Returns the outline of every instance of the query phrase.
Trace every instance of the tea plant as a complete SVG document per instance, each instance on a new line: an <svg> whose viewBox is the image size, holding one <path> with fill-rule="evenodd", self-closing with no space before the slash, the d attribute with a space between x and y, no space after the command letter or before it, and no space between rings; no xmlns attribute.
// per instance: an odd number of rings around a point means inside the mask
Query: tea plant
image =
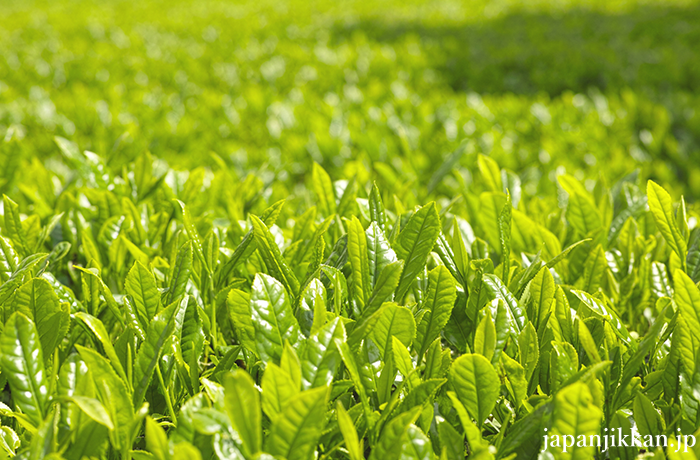
<svg viewBox="0 0 700 460"><path fill-rule="evenodd" d="M0 0L0 137L10 128L22 146L0 151L0 193L10 194L22 179L18 169L23 161L55 159L54 135L73 140L84 150L98 152L117 171L147 150L178 168L217 167L212 151L237 172L278 172L277 180L292 187L306 175L315 160L337 179L356 176L363 182L375 181L382 190L409 189L418 194L418 204L428 203L434 190L454 197L470 184L476 153L486 154L521 177L522 193L530 197L556 194L556 175L563 169L580 180L605 178L610 184L637 169L675 193L694 200L700 198L700 74L698 44L700 40L700 3L693 0L627 0L619 2L596 0L499 0L343 1L258 0L245 2L162 0L138 2L82 0ZM458 170L440 182L441 173Z"/></svg>
<svg viewBox="0 0 700 460"><path fill-rule="evenodd" d="M636 458L638 447L543 447L543 435L595 436L634 426L642 436L668 435L669 449L647 448L655 458L687 459L699 456L698 445L676 450L676 433L700 435L700 342L700 234L696 212L655 183L630 175L609 186L601 181L589 188L568 174L557 176L558 196L530 198L521 193L518 176L504 170L489 156L477 156L473 187L453 199L419 203L411 192L390 191L356 179L335 181L316 163L293 199L283 200L284 187L254 174L241 179L222 160L215 168L178 172L146 153L121 169L111 169L103 158L59 137L56 141L69 168L47 168L37 161L25 164L22 185L13 197L4 196L0 244L0 302L4 326L0 338L2 449L4 457L62 459L420 459Z"/></svg>

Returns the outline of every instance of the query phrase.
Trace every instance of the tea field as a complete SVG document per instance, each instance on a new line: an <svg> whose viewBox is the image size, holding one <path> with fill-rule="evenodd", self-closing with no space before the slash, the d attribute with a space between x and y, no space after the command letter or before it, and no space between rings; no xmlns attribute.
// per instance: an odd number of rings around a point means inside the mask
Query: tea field
<svg viewBox="0 0 700 460"><path fill-rule="evenodd" d="M700 186L700 2L676 0L392 1L244 1L0 0L0 458L37 459L279 460L638 459L692 460L700 458ZM625 442L605 443L612 434L630 434Z"/></svg>

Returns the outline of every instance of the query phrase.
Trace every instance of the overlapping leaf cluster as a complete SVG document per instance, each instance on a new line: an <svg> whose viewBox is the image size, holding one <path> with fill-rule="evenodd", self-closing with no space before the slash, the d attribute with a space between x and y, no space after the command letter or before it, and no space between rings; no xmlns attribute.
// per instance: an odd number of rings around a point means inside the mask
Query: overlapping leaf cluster
<svg viewBox="0 0 700 460"><path fill-rule="evenodd" d="M20 181L23 162L54 157L53 136L69 138L85 149L100 153L110 165L120 169L147 150L177 166L216 166L212 151L243 171L272 170L295 183L307 174L312 160L320 162L333 177L359 176L363 182L373 180L383 189L415 190L424 204L434 188L456 195L472 185L470 174L456 174L441 182L438 177L455 166L473 168L476 152L487 154L521 177L525 196L554 194L559 167L580 179L617 178L636 168L692 199L700 198L700 73L698 47L700 40L700 6L696 0L625 0L617 3L599 0L470 0L351 1L263 0L232 2L217 0L151 0L140 2L114 0L0 1L0 138L9 134L22 142L0 150L0 193L8 194Z"/></svg>
<svg viewBox="0 0 700 460"><path fill-rule="evenodd" d="M608 187L602 181L589 188L570 175L558 176L559 199L528 199L521 196L518 176L500 168L491 157L479 155L473 172L479 185L462 196L414 205L415 195L400 196L356 179L335 181L316 163L296 197L285 202L274 185L252 175L238 182L223 161L217 168L178 172L146 153L124 168L113 170L101 157L56 138L68 167L47 169L36 161L27 167L27 180L13 197L4 196L0 244L0 305L3 318L0 339L2 455L33 459L352 459L527 459L539 456L543 434L592 435L635 426L642 435L693 433L700 427L700 290L700 230L695 212L650 180L646 186L633 174ZM578 446L563 453L555 447L544 454L559 458L635 458L639 449L618 447L606 453ZM697 446L682 455L669 452L669 458L696 458Z"/></svg>

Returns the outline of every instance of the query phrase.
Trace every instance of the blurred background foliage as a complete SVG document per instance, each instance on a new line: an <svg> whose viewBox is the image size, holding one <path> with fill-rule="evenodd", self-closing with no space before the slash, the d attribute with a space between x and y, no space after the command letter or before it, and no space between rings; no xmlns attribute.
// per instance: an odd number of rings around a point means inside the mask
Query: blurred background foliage
<svg viewBox="0 0 700 460"><path fill-rule="evenodd" d="M0 149L0 192L12 193L22 181L22 165L37 155L58 171L62 155L53 138L60 135L103 157L117 171L147 150L177 169L226 165L242 179L250 172L290 194L308 179L313 161L320 163L335 179L356 177L361 184L375 179L381 188L412 195L418 203L434 195L450 198L471 188L484 189L474 173L478 153L486 154L520 177L524 197L556 192L556 175L569 172L591 189L596 178L610 184L635 170L694 202L700 194L700 2L679 0L633 1L394 1L181 1L2 0L0 22L0 134L6 140Z"/></svg>

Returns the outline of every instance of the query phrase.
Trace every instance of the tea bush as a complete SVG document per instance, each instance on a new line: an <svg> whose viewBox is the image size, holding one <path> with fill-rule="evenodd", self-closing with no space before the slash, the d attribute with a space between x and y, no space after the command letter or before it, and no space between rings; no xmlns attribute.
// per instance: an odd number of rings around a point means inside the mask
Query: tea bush
<svg viewBox="0 0 700 460"><path fill-rule="evenodd" d="M695 2L531 2L342 3L181 1L136 3L79 1L5 3L0 30L0 190L3 194L0 224L0 456L33 459L464 459L698 458L700 429L700 228L695 200L700 194L697 41L700 10ZM579 441L635 430L642 444L593 446Z"/></svg>

